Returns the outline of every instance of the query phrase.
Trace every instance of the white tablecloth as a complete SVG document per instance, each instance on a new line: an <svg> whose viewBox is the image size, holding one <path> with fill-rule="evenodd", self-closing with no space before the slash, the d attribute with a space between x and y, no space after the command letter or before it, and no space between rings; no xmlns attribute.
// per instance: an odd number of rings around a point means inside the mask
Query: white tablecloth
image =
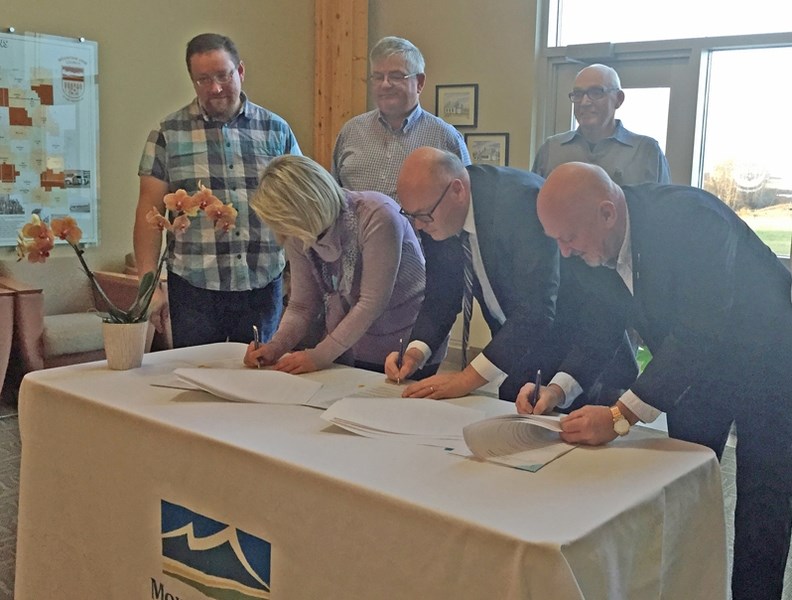
<svg viewBox="0 0 792 600"><path fill-rule="evenodd" d="M270 544L266 591L237 597L291 599L465 599L722 599L726 597L726 549L720 469L711 450L637 430L604 448L578 448L533 474L464 458L436 448L358 437L322 422L319 410L307 407L223 402L204 392L153 387L148 383L176 366L240 354L240 345L222 344L145 355L143 368L124 372L111 371L101 362L36 372L25 377L19 398L22 451L16 582L16 600L107 598L125 600L153 598L195 600L220 597L212 590L225 584L209 573L200 586L194 573L179 577L165 558L165 507L179 506ZM491 414L514 409L494 399L478 403ZM383 376L350 369L349 377L369 381Z"/></svg>

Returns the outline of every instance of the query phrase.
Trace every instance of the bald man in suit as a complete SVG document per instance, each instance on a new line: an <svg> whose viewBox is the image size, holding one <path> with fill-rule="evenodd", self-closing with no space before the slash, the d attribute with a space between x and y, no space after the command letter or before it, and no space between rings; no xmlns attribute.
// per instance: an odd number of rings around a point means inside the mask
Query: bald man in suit
<svg viewBox="0 0 792 600"><path fill-rule="evenodd" d="M613 306L622 323L634 326L654 356L642 373L612 407L585 406L562 421L562 438L571 443L605 444L639 420L634 408L639 401L666 412L670 436L711 447L720 458L733 422L737 430L737 486L732 593L733 600L780 600L792 525L792 311L789 271L743 221L719 199L698 188L652 184L618 187L599 166L570 162L553 170L536 200L538 216L548 236L556 240L561 253L589 295ZM583 357L570 357L558 369L573 378L587 369ZM537 409L546 411L561 396L551 386L540 393ZM518 410L530 413L526 388L517 400ZM577 335L593 340L601 333L583 329Z"/></svg>

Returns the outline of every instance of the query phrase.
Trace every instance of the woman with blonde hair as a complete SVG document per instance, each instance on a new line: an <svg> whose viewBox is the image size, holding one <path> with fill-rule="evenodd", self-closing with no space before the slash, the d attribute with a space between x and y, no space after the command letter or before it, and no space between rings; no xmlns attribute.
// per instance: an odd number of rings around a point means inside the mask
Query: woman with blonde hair
<svg viewBox="0 0 792 600"><path fill-rule="evenodd" d="M256 349L252 343L245 356L246 366L273 365L278 370L298 374L326 368L335 362L380 371L388 354L400 348L401 340L407 341L424 297L425 271L423 255L414 230L392 198L376 192L354 192L342 189L325 169L307 157L286 154L272 160L263 172L258 189L250 203L254 211L274 232L285 248L291 271L291 290L288 304L278 329L270 341ZM313 347L294 352L300 341L312 336L321 340ZM323 317L324 330L316 333L317 317Z"/></svg>

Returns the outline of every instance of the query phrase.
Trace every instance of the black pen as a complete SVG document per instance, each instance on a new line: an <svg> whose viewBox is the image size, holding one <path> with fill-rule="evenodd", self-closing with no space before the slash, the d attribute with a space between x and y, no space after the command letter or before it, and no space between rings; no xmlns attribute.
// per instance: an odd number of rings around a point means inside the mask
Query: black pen
<svg viewBox="0 0 792 600"><path fill-rule="evenodd" d="M258 327L255 325L252 326L254 339L253 338L254 346L254 350L258 350L260 346L260 337ZM257 358L257 368L261 368L260 358Z"/></svg>
<svg viewBox="0 0 792 600"><path fill-rule="evenodd" d="M405 351L403 338L400 338L399 344L400 346L398 355L397 360L397 367L400 373L402 367L404 352ZM400 384L400 375L397 375L397 384Z"/></svg>
<svg viewBox="0 0 792 600"><path fill-rule="evenodd" d="M540 389L542 384L542 378L541 369L538 369L536 375L535 382L535 386L530 402L532 407L534 407L538 401Z"/></svg>

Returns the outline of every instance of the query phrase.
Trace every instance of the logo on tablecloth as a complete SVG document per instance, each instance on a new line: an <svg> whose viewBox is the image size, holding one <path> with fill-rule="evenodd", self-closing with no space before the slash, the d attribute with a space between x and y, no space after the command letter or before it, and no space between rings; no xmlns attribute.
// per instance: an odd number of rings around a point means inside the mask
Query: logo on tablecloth
<svg viewBox="0 0 792 600"><path fill-rule="evenodd" d="M162 500L161 507L163 572L195 588L208 597L219 600L230 598L242 600L270 599L271 544L267 541L249 534L228 524L222 523L179 505Z"/></svg>

